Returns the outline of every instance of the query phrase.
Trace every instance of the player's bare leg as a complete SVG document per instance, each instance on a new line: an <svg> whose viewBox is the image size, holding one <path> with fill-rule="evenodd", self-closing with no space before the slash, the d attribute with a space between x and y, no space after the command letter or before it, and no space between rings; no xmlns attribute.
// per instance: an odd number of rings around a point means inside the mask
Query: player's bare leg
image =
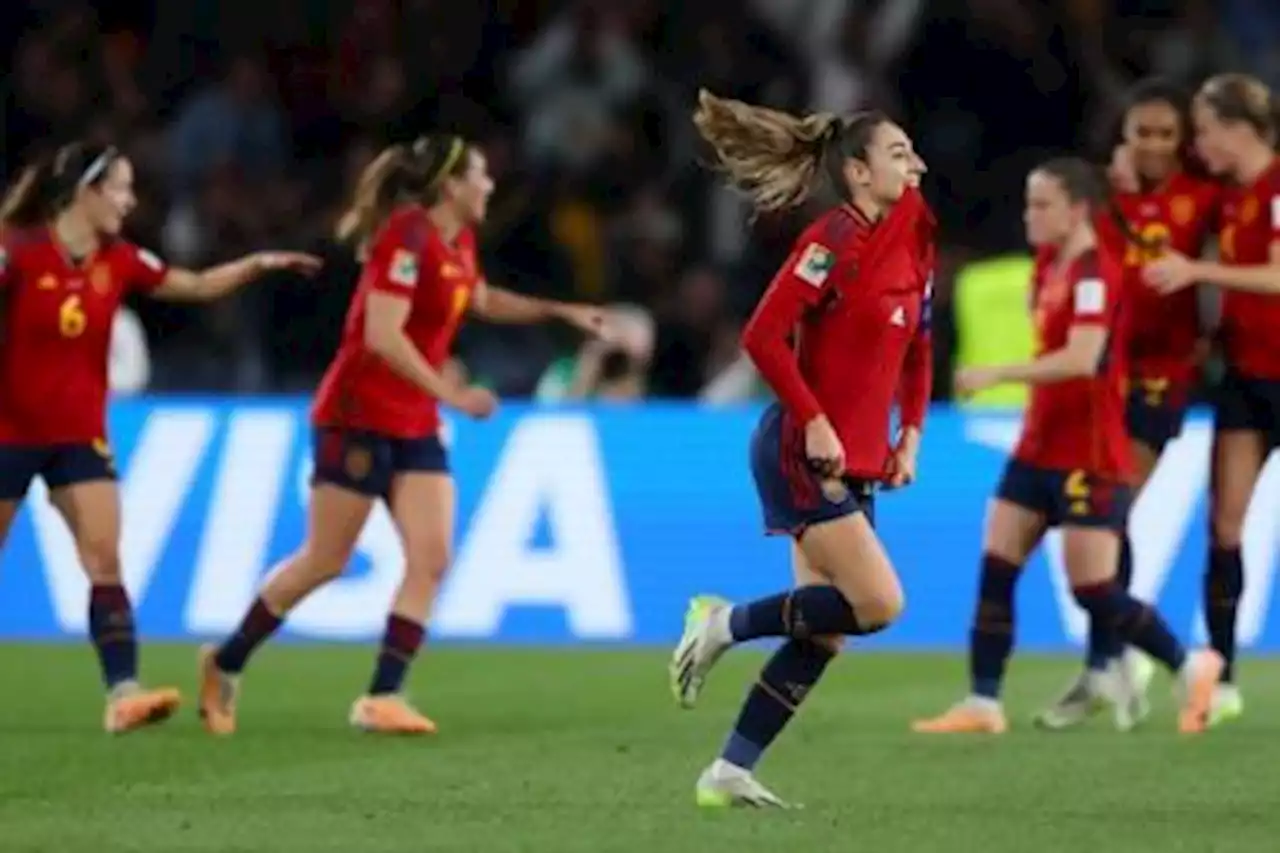
<svg viewBox="0 0 1280 853"><path fill-rule="evenodd" d="M322 483L313 486L310 500L307 539L300 549L277 565L272 571L236 631L219 646L201 648L198 660L198 710L206 730L213 734L230 735L236 730L240 675L254 651L274 633L287 613L313 591L341 574L348 562L373 505L373 498L336 486Z"/></svg>
<svg viewBox="0 0 1280 853"><path fill-rule="evenodd" d="M118 486L111 480L97 480L65 486L51 491L50 500L63 517L74 539L80 563L90 583L89 628L108 693L104 714L104 729L110 733L122 733L168 719L180 705L180 693L174 688L147 689L139 683L136 630L131 602L123 585L119 558L120 508Z"/></svg>
<svg viewBox="0 0 1280 853"><path fill-rule="evenodd" d="M802 585L790 592L737 607L715 609L716 635L727 632L731 642L744 642L757 637L775 636L788 638L767 664L749 693L721 755L701 774L696 787L697 802L704 806L750 805L781 806L783 802L754 780L754 767L787 724L835 656L844 636L872 634L888 626L901 612L904 602L900 581L867 518L862 511L811 526L803 534L794 553L794 576Z"/></svg>
<svg viewBox="0 0 1280 853"><path fill-rule="evenodd" d="M1016 616L1014 607L1016 584L1026 560L1038 545L1046 529L1046 517L1030 509L999 498L990 501L985 528L979 594L970 641L970 693L936 717L917 720L911 726L915 732L927 734L1002 734L1008 725L999 696L1007 661L1012 654Z"/></svg>
<svg viewBox="0 0 1280 853"><path fill-rule="evenodd" d="M1209 723L1216 724L1238 718L1244 711L1243 699L1235 680L1236 628L1238 605L1244 589L1244 572L1241 548L1245 515L1266 459L1267 449L1262 435L1254 431L1233 430L1215 432L1213 451L1210 522L1211 544L1204 581L1204 607L1210 644L1223 658L1224 666L1220 684L1215 688Z"/></svg>
<svg viewBox="0 0 1280 853"><path fill-rule="evenodd" d="M454 522L455 493L452 478L444 472L407 472L395 476L389 502L393 519L401 538L406 561L404 577L393 599L374 674L367 694L357 699L350 710L350 724L365 731L390 734L431 734L437 732L436 724L414 708L402 693L403 681L425 635L425 626L451 560L451 544Z"/></svg>

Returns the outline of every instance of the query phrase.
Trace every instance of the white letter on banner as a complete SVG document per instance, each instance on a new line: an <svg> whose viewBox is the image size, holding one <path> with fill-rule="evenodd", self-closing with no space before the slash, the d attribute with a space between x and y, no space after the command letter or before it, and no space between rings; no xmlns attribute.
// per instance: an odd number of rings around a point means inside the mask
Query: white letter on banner
<svg viewBox="0 0 1280 853"><path fill-rule="evenodd" d="M121 551L123 580L136 605L142 601L213 434L215 419L210 410L186 408L156 409L147 418L124 471L121 487L123 533ZM81 633L87 630L88 586L77 557L75 546L59 514L48 502L43 482L37 482L29 505L56 618L62 630Z"/></svg>
<svg viewBox="0 0 1280 853"><path fill-rule="evenodd" d="M195 564L185 615L185 625L192 633L221 633L234 629L253 597L264 572L266 557L278 520L280 501L298 421L294 410L248 409L234 412L229 419L215 482L210 494L207 517Z"/></svg>
<svg viewBox="0 0 1280 853"><path fill-rule="evenodd" d="M434 624L442 636L489 637L498 631L506 609L520 606L551 606L564 608L571 633L578 639L621 639L631 636L633 625L597 436L589 418L574 416L535 416L522 420L513 431L474 515L455 567L445 587ZM544 516L553 542L547 550L530 549L529 539Z"/></svg>
<svg viewBox="0 0 1280 853"><path fill-rule="evenodd" d="M356 554L365 558L369 564L368 570L358 575L346 574L325 585L307 597L289 617L288 628L293 633L324 639L345 640L370 639L380 635L385 625L387 609L402 578L404 561L398 534L385 503L378 501L357 541ZM297 484L300 505L305 509L310 491L311 462L309 456L300 469Z"/></svg>

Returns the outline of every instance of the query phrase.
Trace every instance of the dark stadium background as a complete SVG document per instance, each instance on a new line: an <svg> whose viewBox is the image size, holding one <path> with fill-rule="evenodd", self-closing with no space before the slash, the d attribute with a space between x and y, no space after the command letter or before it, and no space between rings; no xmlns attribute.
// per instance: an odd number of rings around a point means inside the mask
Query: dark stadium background
<svg viewBox="0 0 1280 853"><path fill-rule="evenodd" d="M151 340L155 390L308 390L334 347L352 278L351 263L324 238L350 178L379 143L427 129L454 127L485 143L502 184L483 240L490 276L524 290L642 304L654 313L658 331L648 378L651 395L693 397L734 354L734 331L786 247L791 223L766 221L743 240L743 211L697 167L687 116L697 87L791 109L885 106L910 127L933 170L927 189L942 218L946 248L939 284L939 395L947 388L950 283L957 266L978 255L1020 247L1019 200L1025 169L1048 152L1071 149L1101 153L1126 83L1150 71L1193 82L1209 68L1247 68L1280 83L1280 6L1261 0L1054 0L744 0L552 2L545 0L197 0L161 3L44 1L0 6L0 34L10 70L3 90L4 169L11 178L23 160L53 142L79 135L111 135L135 154L146 202L131 226L135 237L178 262L208 264L258 245L321 246L332 263L318 283L269 282L210 310L138 305ZM574 343L545 330L469 329L460 351L470 370L509 395L530 393L547 363Z"/></svg>

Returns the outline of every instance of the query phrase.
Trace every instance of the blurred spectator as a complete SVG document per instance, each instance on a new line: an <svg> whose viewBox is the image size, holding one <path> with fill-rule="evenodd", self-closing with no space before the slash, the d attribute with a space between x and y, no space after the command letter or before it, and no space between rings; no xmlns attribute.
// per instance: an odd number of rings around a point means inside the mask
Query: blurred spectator
<svg viewBox="0 0 1280 853"><path fill-rule="evenodd" d="M223 79L196 94L181 110L171 130L170 161L175 191L180 198L187 198L198 191L213 171L228 166L251 182L272 181L282 172L286 155L283 119L273 99L269 74L259 59L248 53L231 58Z"/></svg>
<svg viewBox="0 0 1280 853"><path fill-rule="evenodd" d="M558 402L589 399L630 400L643 397L647 390L647 374L653 354L655 329L652 316L640 306L623 304L612 308L610 323L613 335L609 341L591 340L583 344L576 355L559 358L550 364L537 385L534 397L541 402Z"/></svg>
<svg viewBox="0 0 1280 853"><path fill-rule="evenodd" d="M925 188L943 223L943 258L964 257L965 293L951 303L951 272L940 270L934 307L939 389L946 390L956 320L963 329L959 359L974 358L972 261L1024 250L1021 224L1021 191L1027 169L1042 157L1097 141L1123 90L1137 76L1158 70L1192 85L1210 71L1239 65L1280 84L1280 6L1266 0L1062 0L700 0L696 3L502 0L210 0L163 4L51 1L0 6L0 22L13 50L3 93L5 157L10 176L21 160L75 136L111 137L134 157L140 194L129 235L180 263L205 265L266 244L309 246L326 258L326 268L314 283L266 280L205 312L150 301L136 306L155 354L151 388L309 390L334 350L358 270L352 249L327 238L351 180L384 143L447 127L480 142L499 185L480 233L485 274L496 283L551 297L627 303L635 339L624 346L585 345L560 327L464 326L457 365L503 394L627 399L649 394L725 402L753 398L763 390L736 345L737 328L787 253L802 216L752 219L748 205L701 166L689 115L698 88L784 109L851 110L867 103L889 108L904 121L932 169ZM1023 320L983 321L981 340L1021 340Z"/></svg>

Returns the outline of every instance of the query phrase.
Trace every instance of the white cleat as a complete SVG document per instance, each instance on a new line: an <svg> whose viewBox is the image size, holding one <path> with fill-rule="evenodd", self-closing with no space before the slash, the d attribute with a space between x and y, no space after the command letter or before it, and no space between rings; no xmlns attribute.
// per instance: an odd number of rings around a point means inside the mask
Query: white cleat
<svg viewBox="0 0 1280 853"><path fill-rule="evenodd" d="M695 705L708 673L726 650L734 644L729 628L730 603L726 600L712 596L699 596L691 600L686 613L684 632L672 656L669 666L670 689L678 704L684 708L691 708Z"/></svg>
<svg viewBox="0 0 1280 853"><path fill-rule="evenodd" d="M1208 724L1211 727L1236 719L1242 715L1244 710L1244 704L1241 692L1237 685L1228 683L1221 683L1215 688L1209 713Z"/></svg>
<svg viewBox="0 0 1280 853"><path fill-rule="evenodd" d="M1072 728L1084 722L1107 706L1109 702L1104 685L1107 674L1093 670L1085 670L1050 707L1040 712L1032 721L1039 728L1056 731Z"/></svg>
<svg viewBox="0 0 1280 853"><path fill-rule="evenodd" d="M1124 732L1130 731L1145 721L1150 713L1150 703L1147 695L1154 672L1154 665L1148 656L1133 648L1127 648L1123 655L1111 664L1107 673L1109 698L1112 705L1114 723L1117 730Z"/></svg>
<svg viewBox="0 0 1280 853"><path fill-rule="evenodd" d="M751 772L717 758L699 777L696 788L696 801L699 807L710 808L746 807L759 808L793 808L759 783Z"/></svg>

